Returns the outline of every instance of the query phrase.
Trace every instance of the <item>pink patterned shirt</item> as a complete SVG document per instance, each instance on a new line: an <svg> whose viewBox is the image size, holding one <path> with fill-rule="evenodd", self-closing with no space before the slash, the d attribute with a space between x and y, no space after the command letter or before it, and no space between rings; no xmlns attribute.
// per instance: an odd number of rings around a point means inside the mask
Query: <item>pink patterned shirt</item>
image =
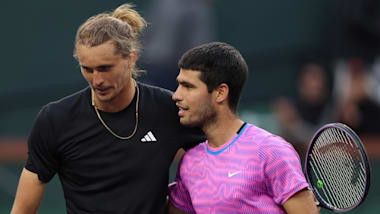
<svg viewBox="0 0 380 214"><path fill-rule="evenodd" d="M309 187L302 172L299 156L290 144L281 138L251 124L246 124L241 131L222 146L216 149L208 146L207 141L188 151L184 156L179 165L175 182L169 186L170 192L170 201L178 208L189 213L212 214L250 213L261 214L285 213L282 204L293 195L303 189Z"/></svg>

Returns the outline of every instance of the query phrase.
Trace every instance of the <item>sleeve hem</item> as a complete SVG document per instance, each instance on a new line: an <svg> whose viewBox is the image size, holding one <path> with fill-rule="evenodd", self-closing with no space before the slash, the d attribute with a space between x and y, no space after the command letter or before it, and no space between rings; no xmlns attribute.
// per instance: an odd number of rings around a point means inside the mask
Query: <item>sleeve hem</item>
<svg viewBox="0 0 380 214"><path fill-rule="evenodd" d="M32 168L27 165L24 167L24 168L33 173L37 174L39 180L44 183L48 183L51 179L43 177L42 174L41 176L39 172L38 174L38 171Z"/></svg>
<svg viewBox="0 0 380 214"><path fill-rule="evenodd" d="M300 191L304 189L310 189L308 184L306 183L302 185L297 188L294 189L286 194L284 198L281 200L280 204L283 205L287 200Z"/></svg>

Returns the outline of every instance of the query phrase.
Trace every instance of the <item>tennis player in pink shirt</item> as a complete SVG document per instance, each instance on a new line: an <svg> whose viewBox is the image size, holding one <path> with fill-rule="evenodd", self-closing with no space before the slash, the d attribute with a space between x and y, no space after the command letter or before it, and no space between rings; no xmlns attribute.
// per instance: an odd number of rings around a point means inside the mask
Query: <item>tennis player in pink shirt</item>
<svg viewBox="0 0 380 214"><path fill-rule="evenodd" d="M253 125L242 121L237 114L237 110L243 86L248 76L248 66L239 52L231 46L224 43L215 42L196 47L186 52L179 61L180 72L177 78L179 85L173 97L179 109L178 114L183 125L201 127L206 135L207 140L187 152L180 162L175 180L169 187L169 213L230 214L236 213L275 214L279 213L304 214L320 213L315 203L314 197L302 172L299 156L290 144L281 138Z"/></svg>

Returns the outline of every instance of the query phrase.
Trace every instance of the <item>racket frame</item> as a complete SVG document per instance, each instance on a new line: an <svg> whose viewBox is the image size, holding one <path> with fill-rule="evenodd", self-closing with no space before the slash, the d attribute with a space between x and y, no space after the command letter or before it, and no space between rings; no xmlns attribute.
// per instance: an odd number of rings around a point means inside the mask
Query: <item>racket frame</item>
<svg viewBox="0 0 380 214"><path fill-rule="evenodd" d="M346 125L342 123L330 123L323 126L315 132L309 144L305 157L304 173L307 180L316 198L319 202L319 206L337 213L346 212L350 211L356 208L364 201L368 194L370 186L371 174L370 164L367 153L364 147L362 142L358 136L351 128ZM325 201L320 195L319 192L314 190L315 185L312 185L311 180L308 173L308 166L309 158L311 150L314 146L314 143L324 130L330 128L336 128L341 130L345 132L351 138L355 145L358 150L362 160L364 161L364 165L366 174L366 182L365 191L359 202L352 206L344 209L338 208L327 203Z"/></svg>

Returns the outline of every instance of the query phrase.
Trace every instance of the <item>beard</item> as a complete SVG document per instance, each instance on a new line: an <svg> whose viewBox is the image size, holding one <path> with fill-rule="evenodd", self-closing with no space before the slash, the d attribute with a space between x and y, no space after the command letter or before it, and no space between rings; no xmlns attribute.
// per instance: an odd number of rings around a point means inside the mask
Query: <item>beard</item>
<svg viewBox="0 0 380 214"><path fill-rule="evenodd" d="M188 121L181 121L181 124L187 126L194 127L198 127L203 128L211 125L215 123L216 119L216 112L212 105L208 104L200 105L200 106L204 106L201 110L196 112Z"/></svg>

